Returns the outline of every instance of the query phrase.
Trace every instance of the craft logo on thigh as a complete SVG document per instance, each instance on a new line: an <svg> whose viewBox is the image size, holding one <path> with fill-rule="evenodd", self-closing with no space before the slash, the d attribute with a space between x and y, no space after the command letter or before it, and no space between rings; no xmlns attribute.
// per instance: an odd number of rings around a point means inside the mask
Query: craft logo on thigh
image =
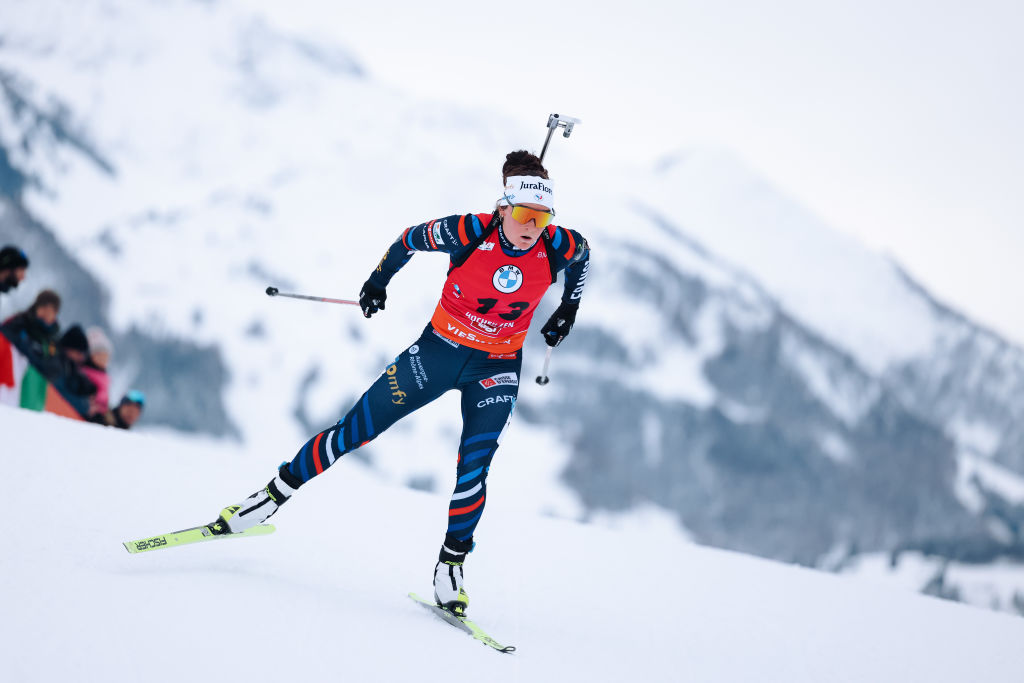
<svg viewBox="0 0 1024 683"><path fill-rule="evenodd" d="M404 405L406 393L400 389L398 380L396 376L397 372L397 365L393 365L387 367L386 374L388 378L388 383L393 397L392 402L398 405Z"/></svg>
<svg viewBox="0 0 1024 683"><path fill-rule="evenodd" d="M483 388L488 389L498 386L518 386L519 383L517 373L512 372L495 375L479 381L480 384Z"/></svg>
<svg viewBox="0 0 1024 683"><path fill-rule="evenodd" d="M477 405L478 408L483 408L489 405L508 403L512 403L514 405L516 397L512 395L497 395L499 396L489 397L478 402Z"/></svg>

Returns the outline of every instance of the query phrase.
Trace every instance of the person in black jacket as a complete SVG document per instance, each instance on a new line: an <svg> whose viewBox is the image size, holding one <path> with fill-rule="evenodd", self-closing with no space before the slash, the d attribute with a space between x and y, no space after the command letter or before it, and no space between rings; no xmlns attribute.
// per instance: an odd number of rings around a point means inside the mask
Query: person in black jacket
<svg viewBox="0 0 1024 683"><path fill-rule="evenodd" d="M58 341L58 354L57 375L48 378L84 418L90 414L90 398L97 393L97 386L87 377L81 371L89 356L89 344L85 333L80 325L76 324L70 327Z"/></svg>
<svg viewBox="0 0 1024 683"><path fill-rule="evenodd" d="M60 296L52 290L42 290L28 309L13 316L4 322L0 330L21 353L47 377L58 371L55 359L57 334L59 330L57 319L61 304Z"/></svg>

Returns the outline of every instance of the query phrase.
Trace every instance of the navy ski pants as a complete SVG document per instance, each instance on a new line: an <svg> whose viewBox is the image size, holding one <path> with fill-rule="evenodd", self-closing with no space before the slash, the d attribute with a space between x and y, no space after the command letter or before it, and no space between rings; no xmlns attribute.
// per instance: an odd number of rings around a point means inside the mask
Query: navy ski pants
<svg viewBox="0 0 1024 683"><path fill-rule="evenodd" d="M458 344L439 335L429 323L420 338L397 357L363 395L341 421L311 438L288 465L289 472L303 483L327 469L341 456L371 441L400 419L452 389L458 389L462 395L463 428L460 442L455 489L450 502L447 534L462 540L470 539L482 515L486 490L485 482L491 461L514 409L522 360L522 350L505 354L494 354Z"/></svg>

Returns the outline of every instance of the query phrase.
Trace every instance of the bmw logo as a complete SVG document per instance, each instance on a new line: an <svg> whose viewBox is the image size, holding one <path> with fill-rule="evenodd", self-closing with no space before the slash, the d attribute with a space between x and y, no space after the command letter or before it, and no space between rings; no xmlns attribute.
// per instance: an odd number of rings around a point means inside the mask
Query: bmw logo
<svg viewBox="0 0 1024 683"><path fill-rule="evenodd" d="M493 286L499 291L503 293L511 293L517 291L521 286L523 282L523 275L521 270L517 267L513 265L504 265L497 269L494 274L492 280Z"/></svg>

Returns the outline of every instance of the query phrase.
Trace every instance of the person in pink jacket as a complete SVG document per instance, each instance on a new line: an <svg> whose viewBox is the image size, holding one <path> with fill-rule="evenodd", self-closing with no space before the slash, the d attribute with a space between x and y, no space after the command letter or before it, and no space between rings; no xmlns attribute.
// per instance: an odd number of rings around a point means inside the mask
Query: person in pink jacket
<svg viewBox="0 0 1024 683"><path fill-rule="evenodd" d="M107 368L113 349L111 342L103 330L98 327L90 327L86 334L89 345L89 357L79 371L96 385L97 391L92 400L90 411L90 416L105 414L109 409L109 377L107 373Z"/></svg>

